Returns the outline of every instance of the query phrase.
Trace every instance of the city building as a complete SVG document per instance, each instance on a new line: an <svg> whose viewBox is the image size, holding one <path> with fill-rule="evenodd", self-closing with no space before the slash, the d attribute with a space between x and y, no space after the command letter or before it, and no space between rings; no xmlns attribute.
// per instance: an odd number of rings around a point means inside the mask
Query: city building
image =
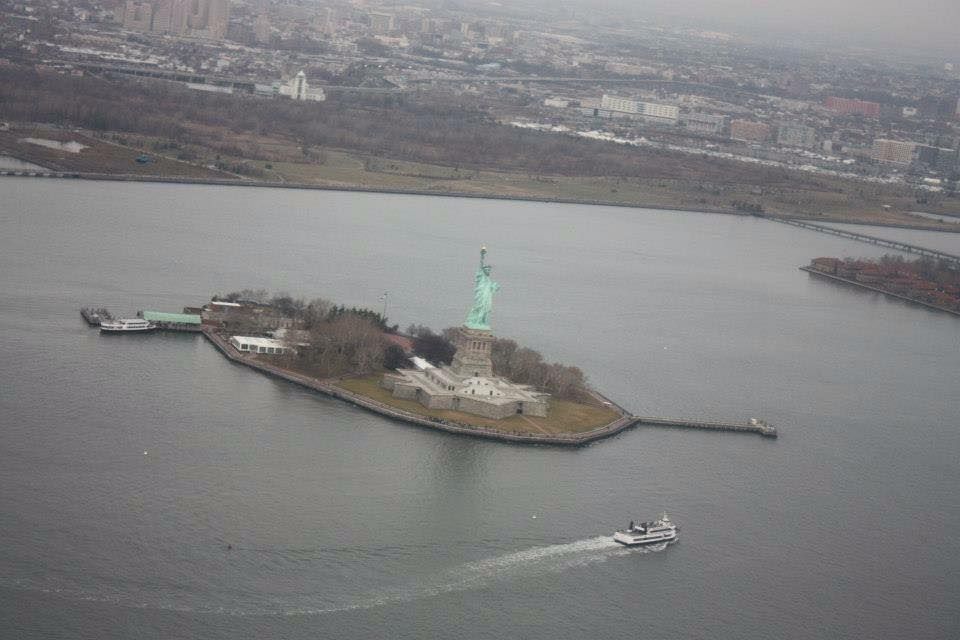
<svg viewBox="0 0 960 640"><path fill-rule="evenodd" d="M873 141L872 152L872 157L879 162L892 164L907 165L913 163L916 147L916 143L886 139L877 139Z"/></svg>
<svg viewBox="0 0 960 640"><path fill-rule="evenodd" d="M385 34L394 31L395 27L395 18L392 14L373 12L369 14L371 29L374 33Z"/></svg>
<svg viewBox="0 0 960 640"><path fill-rule="evenodd" d="M603 94L600 106L601 110L613 111L622 113L635 114L639 113L640 109L640 102L627 98Z"/></svg>
<svg viewBox="0 0 960 640"><path fill-rule="evenodd" d="M239 351L245 353L251 353L275 355L281 355L291 350L289 347L281 341L269 338L245 336L231 336L229 341L231 345Z"/></svg>
<svg viewBox="0 0 960 640"><path fill-rule="evenodd" d="M182 33L219 40L225 39L229 22L230 0L187 0L185 14L185 25Z"/></svg>
<svg viewBox="0 0 960 640"><path fill-rule="evenodd" d="M958 167L958 151L955 149L918 144L914 150L913 157L915 161L924 165L928 168L949 176L956 172Z"/></svg>
<svg viewBox="0 0 960 640"><path fill-rule="evenodd" d="M205 27L208 37L217 40L223 40L226 36L229 24L230 0L206 0L208 6L207 13L207 21Z"/></svg>
<svg viewBox="0 0 960 640"><path fill-rule="evenodd" d="M124 28L134 30L148 32L151 30L153 17L153 5L148 2L140 2L132 0L128 0L125 5L122 23Z"/></svg>
<svg viewBox="0 0 960 640"><path fill-rule="evenodd" d="M326 97L324 92L321 88L311 89L306 79L305 71L301 70L289 83L280 87L279 94L289 96L292 100L313 101L324 101Z"/></svg>
<svg viewBox="0 0 960 640"><path fill-rule="evenodd" d="M127 0L124 6L121 23L127 29L163 34L178 35L188 34L221 40L226 37L229 20L229 0L159 0L145 1Z"/></svg>
<svg viewBox="0 0 960 640"><path fill-rule="evenodd" d="M804 148L807 149L814 147L816 143L816 131L811 127L795 123L784 123L779 126L777 136L777 143L784 146Z"/></svg>
<svg viewBox="0 0 960 640"><path fill-rule="evenodd" d="M678 122L679 116L679 107L673 105L669 105L657 103L643 102L639 103L639 115L645 120L657 123L674 125Z"/></svg>
<svg viewBox="0 0 960 640"><path fill-rule="evenodd" d="M680 118L680 123L688 132L710 135L720 135L725 127L726 121L725 116L692 112L683 114Z"/></svg>
<svg viewBox="0 0 960 640"><path fill-rule="evenodd" d="M917 144L914 150L914 159L918 162L932 167L936 165L939 149L933 146L921 144Z"/></svg>
<svg viewBox="0 0 960 640"><path fill-rule="evenodd" d="M271 22L266 14L260 14L254 19L253 27L254 39L259 44L266 44L270 42L273 34L273 28Z"/></svg>
<svg viewBox="0 0 960 640"><path fill-rule="evenodd" d="M771 127L764 123L737 119L730 122L730 139L751 142L763 142L770 138L771 131Z"/></svg>
<svg viewBox="0 0 960 640"><path fill-rule="evenodd" d="M880 103L856 99L849 99L832 96L825 99L825 107L829 110L842 115L848 115L857 114L873 118L878 118L880 114Z"/></svg>
<svg viewBox="0 0 960 640"><path fill-rule="evenodd" d="M957 149L939 148L934 168L938 171L950 177L960 171L960 153Z"/></svg>
<svg viewBox="0 0 960 640"><path fill-rule="evenodd" d="M928 119L941 120L949 120L955 116L958 102L958 98L954 96L941 96L927 95L920 100L918 110L920 117Z"/></svg>
<svg viewBox="0 0 960 640"><path fill-rule="evenodd" d="M611 113L611 115L620 114L636 115L647 121L670 124L676 124L679 118L679 107L672 105L637 101L633 99L603 94L600 105L600 112L606 111Z"/></svg>

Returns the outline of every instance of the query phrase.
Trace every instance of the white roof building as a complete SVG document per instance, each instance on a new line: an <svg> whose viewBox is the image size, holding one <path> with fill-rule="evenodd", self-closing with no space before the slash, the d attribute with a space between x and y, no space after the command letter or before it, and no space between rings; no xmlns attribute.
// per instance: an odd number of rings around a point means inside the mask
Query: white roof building
<svg viewBox="0 0 960 640"><path fill-rule="evenodd" d="M239 351L246 353L252 353L278 355L286 353L292 349L282 341L269 338L244 336L231 336L230 341L231 345Z"/></svg>

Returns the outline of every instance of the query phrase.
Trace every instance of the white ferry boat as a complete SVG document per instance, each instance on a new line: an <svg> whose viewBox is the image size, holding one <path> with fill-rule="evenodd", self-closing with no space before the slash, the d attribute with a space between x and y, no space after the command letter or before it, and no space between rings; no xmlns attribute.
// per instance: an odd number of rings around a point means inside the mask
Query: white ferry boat
<svg viewBox="0 0 960 640"><path fill-rule="evenodd" d="M128 319L119 319L101 322L99 330L103 333L137 333L153 331L157 328L155 324L147 320L140 318L130 318Z"/></svg>
<svg viewBox="0 0 960 640"><path fill-rule="evenodd" d="M671 543L677 540L679 527L672 522L664 512L658 520L636 524L632 521L627 529L618 531L613 536L615 541L628 546L662 543Z"/></svg>

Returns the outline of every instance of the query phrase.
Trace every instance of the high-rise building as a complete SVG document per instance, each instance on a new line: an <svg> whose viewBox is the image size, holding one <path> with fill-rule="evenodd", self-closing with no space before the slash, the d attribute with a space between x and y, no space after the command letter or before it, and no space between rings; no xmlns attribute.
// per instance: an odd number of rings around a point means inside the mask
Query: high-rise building
<svg viewBox="0 0 960 640"><path fill-rule="evenodd" d="M209 37L216 40L221 40L226 37L229 24L230 3L229 0L206 0L207 4L207 18L205 29Z"/></svg>
<svg viewBox="0 0 960 640"><path fill-rule="evenodd" d="M294 100L307 101L325 101L325 92L321 89L311 89L306 78L305 72L301 69L289 83L280 87L279 92L282 95L286 95Z"/></svg>
<svg viewBox="0 0 960 640"><path fill-rule="evenodd" d="M777 137L777 143L784 146L804 148L812 148L816 143L816 131L811 127L796 123L784 123L779 126Z"/></svg>
<svg viewBox="0 0 960 640"><path fill-rule="evenodd" d="M771 127L765 123L743 120L732 120L730 124L730 139L751 142L761 142L765 141L770 137Z"/></svg>
<svg viewBox="0 0 960 640"><path fill-rule="evenodd" d="M153 12L153 5L147 2L143 2L132 0L128 0L125 5L125 9L123 19L123 27L127 29L142 31L150 31L152 26Z"/></svg>
<svg viewBox="0 0 960 640"><path fill-rule="evenodd" d="M913 162L917 144L912 142L899 141L887 139L875 139L872 148L872 155L877 161L891 164L908 165Z"/></svg>
<svg viewBox="0 0 960 640"><path fill-rule="evenodd" d="M849 99L832 96L825 99L825 106L829 110L839 114L846 115L857 114L873 118L878 118L880 114L880 104L875 102L855 99Z"/></svg>
<svg viewBox="0 0 960 640"><path fill-rule="evenodd" d="M373 12L369 14L371 29L374 33L381 34L386 34L392 32L395 27L395 18L392 14Z"/></svg>
<svg viewBox="0 0 960 640"><path fill-rule="evenodd" d="M259 44L266 44L270 42L272 35L272 26L269 19L266 14L260 14L254 21L253 26L253 30L255 41Z"/></svg>
<svg viewBox="0 0 960 640"><path fill-rule="evenodd" d="M154 5L153 22L151 30L156 33L177 35L181 35L186 31L187 23L187 13L189 0L157 0Z"/></svg>

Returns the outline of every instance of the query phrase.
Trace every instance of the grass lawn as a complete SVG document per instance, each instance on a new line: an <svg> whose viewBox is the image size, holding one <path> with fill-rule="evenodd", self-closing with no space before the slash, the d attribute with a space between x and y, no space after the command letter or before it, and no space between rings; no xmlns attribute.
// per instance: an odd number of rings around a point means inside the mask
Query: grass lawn
<svg viewBox="0 0 960 640"><path fill-rule="evenodd" d="M397 399L379 385L381 374L375 374L370 376L343 380L337 383L342 388L396 408L429 417L435 417L454 422L470 424L512 433L556 434L563 433L579 433L592 430L616 420L620 414L609 407L592 404L586 404L556 399L551 399L547 418L517 415L501 420L489 419L457 411L429 409L414 401Z"/></svg>

